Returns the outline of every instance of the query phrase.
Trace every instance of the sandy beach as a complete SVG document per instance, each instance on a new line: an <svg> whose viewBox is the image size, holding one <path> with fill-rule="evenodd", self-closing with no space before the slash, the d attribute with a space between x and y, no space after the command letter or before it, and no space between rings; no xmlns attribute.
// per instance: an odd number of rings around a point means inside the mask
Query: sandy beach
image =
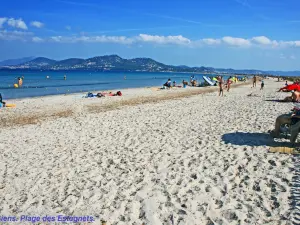
<svg viewBox="0 0 300 225"><path fill-rule="evenodd" d="M288 141L283 139L273 140L266 132L273 129L276 117L291 110L294 104L273 102L290 94L275 92L285 84L272 79L265 79L265 90L260 91L259 82L256 88L251 88L252 83L239 84L228 93L224 91L224 97L218 97L217 87L162 90L155 88L145 88L121 90L124 96L85 99L79 94L13 100L8 103L16 103L16 108L0 110L1 127L0 156L0 215L11 216L31 215L36 216L53 215L83 216L88 215L96 218L94 224L101 224L100 220L106 220L108 225L114 224L123 225L159 225L246 224L295 224L300 223L299 158L292 155L268 152L270 147Z"/></svg>

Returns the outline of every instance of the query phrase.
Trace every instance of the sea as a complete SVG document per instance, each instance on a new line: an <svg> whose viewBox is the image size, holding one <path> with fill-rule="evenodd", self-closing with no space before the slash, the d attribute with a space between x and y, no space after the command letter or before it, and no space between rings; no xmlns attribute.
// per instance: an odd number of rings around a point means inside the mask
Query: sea
<svg viewBox="0 0 300 225"><path fill-rule="evenodd" d="M94 92L106 90L120 90L130 88L148 87L157 86L162 86L169 78L174 81L179 85L181 85L183 80L190 81L190 77L193 75L198 82L204 82L203 78L203 74L173 73L163 73L141 72L83 72L71 71L67 72L47 71L13 71L0 71L0 92L2 95L3 99L8 99L25 98L42 96L74 93L87 92ZM23 86L19 88L14 88L14 84L18 84L18 77L24 76L23 82ZM66 74L66 80L63 79ZM210 75L208 76L212 77L215 75ZM227 79L225 75L223 79Z"/></svg>

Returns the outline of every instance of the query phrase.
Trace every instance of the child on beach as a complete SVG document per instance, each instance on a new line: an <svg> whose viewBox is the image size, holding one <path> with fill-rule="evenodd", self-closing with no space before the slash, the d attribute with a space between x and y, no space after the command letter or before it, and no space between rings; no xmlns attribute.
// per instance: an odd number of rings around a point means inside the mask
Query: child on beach
<svg viewBox="0 0 300 225"><path fill-rule="evenodd" d="M264 80L261 81L261 86L260 90L263 90L264 86Z"/></svg>

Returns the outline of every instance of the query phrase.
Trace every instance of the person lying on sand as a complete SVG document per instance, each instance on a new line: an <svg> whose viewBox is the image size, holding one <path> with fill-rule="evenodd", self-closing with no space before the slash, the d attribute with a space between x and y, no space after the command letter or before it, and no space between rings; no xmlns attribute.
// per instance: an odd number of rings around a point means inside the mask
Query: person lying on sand
<svg viewBox="0 0 300 225"><path fill-rule="evenodd" d="M300 92L296 91L293 90L292 92L291 90L292 94L291 96L288 96L282 100L278 100L278 102L300 102Z"/></svg>

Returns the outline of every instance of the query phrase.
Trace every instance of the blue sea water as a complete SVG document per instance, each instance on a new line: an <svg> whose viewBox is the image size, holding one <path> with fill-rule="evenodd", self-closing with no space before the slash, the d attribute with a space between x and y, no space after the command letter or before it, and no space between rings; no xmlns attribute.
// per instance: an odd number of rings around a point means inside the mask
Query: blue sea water
<svg viewBox="0 0 300 225"><path fill-rule="evenodd" d="M24 71L0 71L0 92L4 99L8 99L32 97L40 96L61 94L83 92L91 91L92 92L104 90L115 90L119 89L156 86L162 86L169 78L174 81L178 84L182 84L182 80L190 81L191 74L181 73L160 73L138 72L93 72L67 72L45 71L38 72ZM18 82L16 78L24 76L23 85L21 88L14 88L13 85ZM196 75L195 78L198 82L203 82L202 74ZM67 79L65 81L63 76L66 75ZM45 78L49 75L49 79Z"/></svg>

